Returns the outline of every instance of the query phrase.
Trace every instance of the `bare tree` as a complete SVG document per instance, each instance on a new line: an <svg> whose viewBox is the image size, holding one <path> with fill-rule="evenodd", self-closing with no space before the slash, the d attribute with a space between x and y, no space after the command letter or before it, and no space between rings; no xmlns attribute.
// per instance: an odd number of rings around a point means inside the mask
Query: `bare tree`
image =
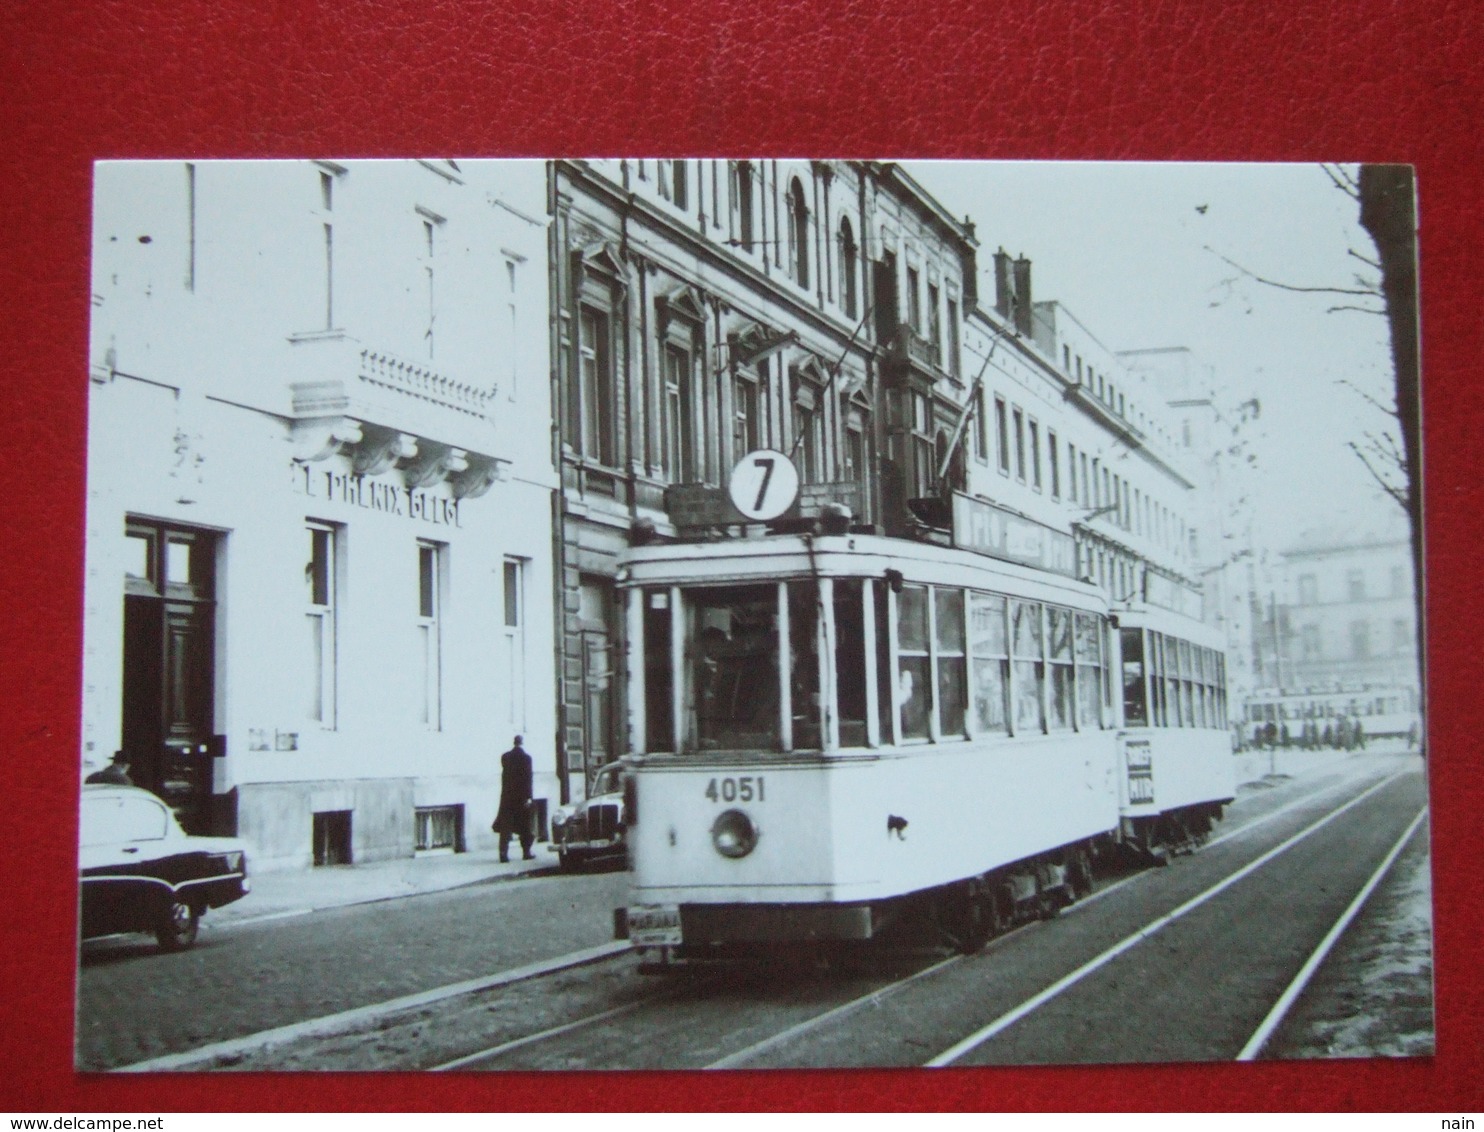
<svg viewBox="0 0 1484 1132"><path fill-rule="evenodd" d="M1407 514L1410 526L1418 641L1419 678L1425 688L1424 598L1421 445L1420 360L1418 337L1417 234L1414 172L1409 165L1361 165L1355 173L1340 165L1321 166L1335 187L1358 203L1359 221L1375 245L1375 260L1350 248L1349 255L1368 270L1353 277L1350 286L1306 286L1264 277L1208 246L1208 250L1247 277L1263 285L1288 292L1333 295L1339 300L1328 311L1355 311L1387 318L1394 375L1394 403L1388 406L1346 382L1359 395L1396 421L1400 444L1388 431L1367 432L1349 445L1379 485Z"/></svg>

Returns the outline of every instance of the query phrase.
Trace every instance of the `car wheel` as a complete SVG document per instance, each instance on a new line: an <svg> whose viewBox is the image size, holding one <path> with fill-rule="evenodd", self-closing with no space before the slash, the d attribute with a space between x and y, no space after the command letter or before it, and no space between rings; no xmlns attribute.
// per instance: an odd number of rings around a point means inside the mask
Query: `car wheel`
<svg viewBox="0 0 1484 1132"><path fill-rule="evenodd" d="M174 951L183 950L193 945L197 937L200 919L200 910L180 900L171 900L163 906L154 934L162 951Z"/></svg>

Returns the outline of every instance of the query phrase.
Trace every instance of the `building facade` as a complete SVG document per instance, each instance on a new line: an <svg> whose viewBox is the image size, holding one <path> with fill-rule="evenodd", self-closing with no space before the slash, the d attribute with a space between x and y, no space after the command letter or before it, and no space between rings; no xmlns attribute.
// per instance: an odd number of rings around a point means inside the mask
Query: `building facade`
<svg viewBox="0 0 1484 1132"><path fill-rule="evenodd" d="M554 162L551 167L552 353L563 496L556 551L564 600L558 612L562 769L570 791L582 791L587 774L623 751L615 707L619 622L613 586L619 552L635 540L695 536L740 520L721 503L733 466L747 453L769 448L791 456L803 484L793 521L808 524L828 503L844 506L857 525L893 530L911 521L904 502L931 489L936 452L944 451L962 400L958 343L974 280L974 238L894 166L852 162L627 160Z"/></svg>
<svg viewBox="0 0 1484 1132"><path fill-rule="evenodd" d="M1279 571L1281 591L1275 598L1263 632L1267 666L1275 685L1289 689L1321 689L1381 686L1417 689L1418 682L1416 607L1410 541L1401 510L1394 508L1361 529L1336 527L1309 530L1283 552Z"/></svg>
<svg viewBox="0 0 1484 1132"><path fill-rule="evenodd" d="M904 170L892 164L863 162L631 160L552 163L552 354L563 495L556 549L563 603L558 614L561 771L574 794L591 771L627 749L615 712L622 628L613 595L618 556L624 547L656 539L730 537L749 528L725 497L731 470L747 453L769 448L790 456L800 472L799 502L772 529L805 529L829 509L858 529L946 542L1097 581L1115 603L1145 602L1198 618L1203 614L1195 505L1201 479L1177 441L1167 401L1142 373L1128 369L1060 304L1033 301L1029 260L993 256L990 301L980 302L978 243L972 222L954 218Z"/></svg>
<svg viewBox="0 0 1484 1132"><path fill-rule="evenodd" d="M85 773L121 753L134 780L170 800L191 830L235 833L254 843L256 869L362 861L484 846L499 793L499 755L516 731L531 736L538 798L555 794L551 543L554 478L544 421L550 420L544 168L540 163L461 167L453 162L298 162L102 163L96 170L83 731Z"/></svg>

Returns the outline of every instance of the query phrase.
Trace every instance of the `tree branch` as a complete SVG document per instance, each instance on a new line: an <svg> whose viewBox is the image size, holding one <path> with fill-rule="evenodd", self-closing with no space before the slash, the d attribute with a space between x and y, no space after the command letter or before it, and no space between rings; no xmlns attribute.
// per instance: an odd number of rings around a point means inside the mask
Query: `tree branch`
<svg viewBox="0 0 1484 1132"><path fill-rule="evenodd" d="M1359 188L1358 181L1353 177L1341 166L1321 163L1320 167L1336 187L1354 199L1359 200Z"/></svg>
<svg viewBox="0 0 1484 1132"><path fill-rule="evenodd" d="M1291 292L1358 296L1363 297L1380 297L1380 292L1378 288L1351 289L1325 286L1303 286L1285 283L1267 278L1254 272L1207 245L1203 248L1246 276L1264 285Z"/></svg>
<svg viewBox="0 0 1484 1132"><path fill-rule="evenodd" d="M1344 386L1382 412L1394 418L1397 414L1395 406L1388 406L1356 385L1348 378L1336 379L1335 383Z"/></svg>
<svg viewBox="0 0 1484 1132"><path fill-rule="evenodd" d="M1401 507L1404 513L1410 514L1406 490L1395 487L1376 471L1366 456L1354 442L1348 442L1347 446L1352 450L1383 491Z"/></svg>
<svg viewBox="0 0 1484 1132"><path fill-rule="evenodd" d="M1348 255L1358 260L1377 271L1381 271L1381 266L1379 262L1366 257L1352 248L1347 250Z"/></svg>

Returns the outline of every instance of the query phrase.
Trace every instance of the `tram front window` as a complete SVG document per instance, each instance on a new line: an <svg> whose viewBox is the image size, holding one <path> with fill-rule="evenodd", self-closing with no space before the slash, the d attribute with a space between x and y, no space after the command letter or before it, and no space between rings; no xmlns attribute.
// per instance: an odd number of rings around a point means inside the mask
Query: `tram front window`
<svg viewBox="0 0 1484 1132"><path fill-rule="evenodd" d="M766 585L694 590L688 595L690 607L688 652L695 734L701 750L778 749L780 742L778 659L778 587Z"/></svg>

